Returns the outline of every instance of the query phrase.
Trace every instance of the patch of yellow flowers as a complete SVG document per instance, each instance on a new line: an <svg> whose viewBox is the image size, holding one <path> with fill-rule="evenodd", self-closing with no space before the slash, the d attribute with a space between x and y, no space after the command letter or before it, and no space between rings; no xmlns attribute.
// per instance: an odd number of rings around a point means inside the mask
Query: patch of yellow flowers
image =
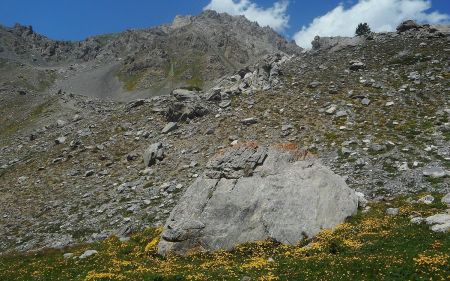
<svg viewBox="0 0 450 281"><path fill-rule="evenodd" d="M100 273L93 271L89 271L85 279L85 281L92 281L111 280L116 280L120 281L121 280L125 280L125 278L123 275L111 273Z"/></svg>

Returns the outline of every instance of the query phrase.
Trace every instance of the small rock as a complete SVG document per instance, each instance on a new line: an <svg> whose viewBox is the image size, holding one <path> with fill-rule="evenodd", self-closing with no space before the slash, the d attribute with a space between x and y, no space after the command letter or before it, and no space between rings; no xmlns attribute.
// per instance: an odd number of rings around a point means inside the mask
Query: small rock
<svg viewBox="0 0 450 281"><path fill-rule="evenodd" d="M135 153L131 153L127 155L127 158L126 156L127 161L133 161L137 159L138 157L139 156Z"/></svg>
<svg viewBox="0 0 450 281"><path fill-rule="evenodd" d="M121 242L126 242L130 241L130 237L120 237L119 240Z"/></svg>
<svg viewBox="0 0 450 281"><path fill-rule="evenodd" d="M143 156L144 160L145 167L148 167L156 163L156 160L162 160L164 157L164 149L162 143L158 142L151 145L146 149Z"/></svg>
<svg viewBox="0 0 450 281"><path fill-rule="evenodd" d="M56 122L57 126L60 127L64 127L65 126L67 122L63 120L58 119Z"/></svg>
<svg viewBox="0 0 450 281"><path fill-rule="evenodd" d="M26 176L22 176L18 178L18 183L20 184L24 184L28 179L28 177Z"/></svg>
<svg viewBox="0 0 450 281"><path fill-rule="evenodd" d="M355 163L355 167L360 168L364 167L366 164L365 160L362 158L358 158Z"/></svg>
<svg viewBox="0 0 450 281"><path fill-rule="evenodd" d="M315 88L319 86L320 84L321 86L321 83L317 81L314 81L310 83L309 86L311 88Z"/></svg>
<svg viewBox="0 0 450 281"><path fill-rule="evenodd" d="M399 211L399 208L390 208L386 209L386 214L391 216L395 216L398 215Z"/></svg>
<svg viewBox="0 0 450 281"><path fill-rule="evenodd" d="M344 117L348 115L348 114L345 110L341 110L337 112L336 113L336 118Z"/></svg>
<svg viewBox="0 0 450 281"><path fill-rule="evenodd" d="M388 148L384 145L377 144L373 144L370 146L370 150L373 152L380 152L385 150Z"/></svg>
<svg viewBox="0 0 450 281"><path fill-rule="evenodd" d="M352 152L352 150L346 147L342 147L341 152L344 156L347 156L351 154Z"/></svg>
<svg viewBox="0 0 450 281"><path fill-rule="evenodd" d="M361 101L362 104L367 106L368 105L370 104L370 100L367 98L363 98Z"/></svg>
<svg viewBox="0 0 450 281"><path fill-rule="evenodd" d="M430 229L434 232L446 232L450 231L450 221L448 222L443 224L439 224L433 225Z"/></svg>
<svg viewBox="0 0 450 281"><path fill-rule="evenodd" d="M407 171L409 170L408 163L406 162L401 163L398 167L398 170L401 171Z"/></svg>
<svg viewBox="0 0 450 281"><path fill-rule="evenodd" d="M73 257L75 255L72 253L65 253L63 256L64 259L68 259Z"/></svg>
<svg viewBox="0 0 450 281"><path fill-rule="evenodd" d="M355 71L362 69L364 69L366 67L365 64L360 61L354 60L349 62L350 66L350 70Z"/></svg>
<svg viewBox="0 0 450 281"><path fill-rule="evenodd" d="M83 118L79 115L77 114L73 116L72 121L75 122L76 122L82 119Z"/></svg>
<svg viewBox="0 0 450 281"><path fill-rule="evenodd" d="M285 124L284 126L283 124L281 130L284 131L288 131L294 129L293 125L289 124Z"/></svg>
<svg viewBox="0 0 450 281"><path fill-rule="evenodd" d="M64 136L60 136L62 137L57 137L59 138L55 139L55 144L61 144L65 143L66 139Z"/></svg>
<svg viewBox="0 0 450 281"><path fill-rule="evenodd" d="M423 197L418 200L418 202L426 204L430 204L433 203L434 199L434 197L430 195L427 195Z"/></svg>
<svg viewBox="0 0 450 281"><path fill-rule="evenodd" d="M231 106L231 101L229 100L224 100L219 103L219 107L223 108L227 108L227 107Z"/></svg>
<svg viewBox="0 0 450 281"><path fill-rule="evenodd" d="M450 223L450 215L448 214L435 214L437 215L430 216L425 219L425 222L430 225L439 224L441 224Z"/></svg>
<svg viewBox="0 0 450 281"><path fill-rule="evenodd" d="M443 168L437 167L430 167L432 168L428 168L423 171L423 175L427 177L436 178L442 178L446 176L446 172Z"/></svg>
<svg viewBox="0 0 450 281"><path fill-rule="evenodd" d="M325 112L330 115L335 113L335 112L337 109L336 105L331 105Z"/></svg>
<svg viewBox="0 0 450 281"><path fill-rule="evenodd" d="M89 177L93 175L94 175L94 170L90 170L86 171L86 172L84 176L85 177Z"/></svg>
<svg viewBox="0 0 450 281"><path fill-rule="evenodd" d="M167 133L171 132L177 129L178 127L177 122L170 122L163 128L164 129L160 132L164 134Z"/></svg>
<svg viewBox="0 0 450 281"><path fill-rule="evenodd" d="M130 102L127 106L127 108L128 110L141 106L145 104L145 100L143 99L138 99L138 100Z"/></svg>
<svg viewBox="0 0 450 281"><path fill-rule="evenodd" d="M441 202L445 204L450 205L450 193L447 193L441 200Z"/></svg>
<svg viewBox="0 0 450 281"><path fill-rule="evenodd" d="M424 218L420 217L415 217L411 219L410 222L412 224L421 224L424 220Z"/></svg>
<svg viewBox="0 0 450 281"><path fill-rule="evenodd" d="M251 118L248 118L241 120L241 123L245 125L250 125L258 123L258 122L257 118L253 117L249 117Z"/></svg>
<svg viewBox="0 0 450 281"><path fill-rule="evenodd" d="M363 208L365 208L367 206L368 202L368 200L366 199L364 194L360 192L355 192L355 193L358 198L358 207Z"/></svg>
<svg viewBox="0 0 450 281"><path fill-rule="evenodd" d="M88 250L84 252L79 258L80 259L84 259L94 255L98 253L96 250Z"/></svg>
<svg viewBox="0 0 450 281"><path fill-rule="evenodd" d="M176 89L174 90L173 90L172 94L176 99L180 101L189 100L195 100L200 98L198 94L196 92L184 89Z"/></svg>
<svg viewBox="0 0 450 281"><path fill-rule="evenodd" d="M205 99L208 101L217 101L221 100L221 93L222 89L220 88L213 88L210 92L206 94Z"/></svg>

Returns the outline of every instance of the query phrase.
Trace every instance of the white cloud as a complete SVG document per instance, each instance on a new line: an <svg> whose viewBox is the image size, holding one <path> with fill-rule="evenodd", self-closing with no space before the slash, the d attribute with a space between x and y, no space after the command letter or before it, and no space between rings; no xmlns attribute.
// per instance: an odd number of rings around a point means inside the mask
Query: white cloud
<svg viewBox="0 0 450 281"><path fill-rule="evenodd" d="M233 15L243 15L249 20L258 22L259 25L264 26L269 26L275 30L280 32L288 27L289 17L286 12L289 4L288 0L282 0L275 2L273 6L266 8L261 7L249 0L212 0L203 10L214 10L218 12L224 12Z"/></svg>
<svg viewBox="0 0 450 281"><path fill-rule="evenodd" d="M311 42L316 35L323 36L353 36L358 23L367 22L373 31L377 32L386 31L393 31L403 20L412 19L422 22L433 23L441 23L449 20L449 15L436 12L427 13L427 10L431 8L431 0L359 0L356 4L347 9L341 4L324 15L316 18L307 26L303 26L301 30L294 35L294 39L299 46L306 48L311 48Z"/></svg>

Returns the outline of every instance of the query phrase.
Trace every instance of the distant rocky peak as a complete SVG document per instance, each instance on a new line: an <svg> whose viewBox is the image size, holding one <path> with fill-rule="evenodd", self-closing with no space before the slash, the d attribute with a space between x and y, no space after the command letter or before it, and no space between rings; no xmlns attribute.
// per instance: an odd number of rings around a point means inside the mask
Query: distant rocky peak
<svg viewBox="0 0 450 281"><path fill-rule="evenodd" d="M17 23L9 30L13 33L20 36L26 36L30 35L34 33L33 28L31 25L26 26L24 25L19 24L21 23Z"/></svg>
<svg viewBox="0 0 450 281"><path fill-rule="evenodd" d="M192 23L193 17L194 16L189 15L185 16L179 15L177 15L174 19L172 23L171 28L175 29L180 28L181 28L188 25Z"/></svg>

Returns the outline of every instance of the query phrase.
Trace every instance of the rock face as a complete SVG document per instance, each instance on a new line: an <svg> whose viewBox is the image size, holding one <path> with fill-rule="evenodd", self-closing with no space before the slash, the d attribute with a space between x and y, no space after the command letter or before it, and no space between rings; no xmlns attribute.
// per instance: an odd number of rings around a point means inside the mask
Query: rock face
<svg viewBox="0 0 450 281"><path fill-rule="evenodd" d="M206 171L189 187L172 212L165 226L158 249L160 254L171 252L184 254L193 249L206 250L229 249L240 243L268 239L273 239L282 243L293 244L307 237L312 237L323 229L334 227L356 212L358 204L358 198L353 190L348 187L343 179L311 157L309 153L288 145L267 147L249 144L233 148L214 158L208 163Z"/></svg>
<svg viewBox="0 0 450 281"><path fill-rule="evenodd" d="M420 26L415 21L411 20L407 20L403 22L396 28L398 32L404 32L408 30L414 29L418 29Z"/></svg>
<svg viewBox="0 0 450 281"><path fill-rule="evenodd" d="M316 36L312 42L311 41L313 51L327 51L334 52L348 47L352 47L360 45L365 41L364 37L323 37Z"/></svg>

